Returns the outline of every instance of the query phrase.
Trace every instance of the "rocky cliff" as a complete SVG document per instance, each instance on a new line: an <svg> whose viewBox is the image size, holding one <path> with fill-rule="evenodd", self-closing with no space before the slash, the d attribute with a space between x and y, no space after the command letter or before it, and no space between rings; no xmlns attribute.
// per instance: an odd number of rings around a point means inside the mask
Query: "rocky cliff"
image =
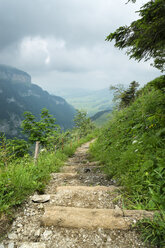
<svg viewBox="0 0 165 248"><path fill-rule="evenodd" d="M16 137L21 137L20 125L23 118L23 114L26 110L32 112L35 116L39 117L42 108L47 108L52 115L56 118L58 124L64 129L72 128L73 124L73 119L75 112L74 108L70 105L62 98L57 96L51 95L40 87L32 83L31 82L31 76L24 72L14 68L2 65L0 65L0 127L0 132L5 134L9 137L18 136Z"/></svg>
<svg viewBox="0 0 165 248"><path fill-rule="evenodd" d="M4 65L0 65L0 79L3 80L8 80L14 83L14 82L19 83L31 83L31 76L27 73L12 67Z"/></svg>

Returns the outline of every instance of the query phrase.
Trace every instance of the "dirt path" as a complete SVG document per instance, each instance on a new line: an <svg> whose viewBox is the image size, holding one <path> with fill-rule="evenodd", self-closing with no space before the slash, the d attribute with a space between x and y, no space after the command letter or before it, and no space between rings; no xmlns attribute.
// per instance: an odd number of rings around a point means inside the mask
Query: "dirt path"
<svg viewBox="0 0 165 248"><path fill-rule="evenodd" d="M77 149L75 155L67 161L66 165L62 169L60 173L53 173L52 178L48 186L44 195L34 195L28 200L23 209L18 215L13 223L11 228L4 241L0 244L0 248L62 248L90 248L94 247L103 248L125 248L148 247L143 245L137 233L129 226L144 214L151 214L146 212L136 211L126 211L122 210L122 200L120 194L120 189L115 186L113 181L108 181L105 176L101 173L100 166L97 162L89 162L87 152L89 148L90 141Z"/></svg>

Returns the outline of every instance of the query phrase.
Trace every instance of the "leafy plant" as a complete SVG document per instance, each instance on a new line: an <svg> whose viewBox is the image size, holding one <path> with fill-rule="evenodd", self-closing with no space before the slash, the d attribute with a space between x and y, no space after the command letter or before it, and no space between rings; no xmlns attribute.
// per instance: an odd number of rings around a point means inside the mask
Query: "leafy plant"
<svg viewBox="0 0 165 248"><path fill-rule="evenodd" d="M55 133L58 130L59 126L55 124L55 118L51 117L53 116L49 114L48 110L44 108L41 112L41 117L40 121L36 121L36 119L34 115L31 115L33 114L29 112L25 112L24 115L25 119L23 121L21 126L23 130L23 133L27 134L30 142L34 144L37 140L38 141L44 146L46 145L48 141L48 138L54 130Z"/></svg>
<svg viewBox="0 0 165 248"><path fill-rule="evenodd" d="M141 18L131 23L130 26L122 26L117 29L114 33L110 33L105 40L110 41L115 40L115 46L121 49L128 48L127 53L130 57L135 59L139 61L143 59L148 60L153 57L154 61L154 66L160 70L164 72L165 56L165 34L164 30L165 24L165 17L164 19L165 7L164 0L157 0L155 1L149 1L141 7L142 8L138 11ZM134 2L136 1L132 0Z"/></svg>
<svg viewBox="0 0 165 248"><path fill-rule="evenodd" d="M78 132L78 135L81 137L79 138L84 137L92 131L95 127L95 126L89 117L87 117L87 113L84 111L77 110L77 114L76 114L74 119L75 127Z"/></svg>
<svg viewBox="0 0 165 248"><path fill-rule="evenodd" d="M142 237L145 242L149 242L150 244L155 246L155 245L160 248L164 247L165 243L165 212L162 211L161 213L156 213L153 220L148 219L144 219L138 222L137 225L138 228L142 234Z"/></svg>

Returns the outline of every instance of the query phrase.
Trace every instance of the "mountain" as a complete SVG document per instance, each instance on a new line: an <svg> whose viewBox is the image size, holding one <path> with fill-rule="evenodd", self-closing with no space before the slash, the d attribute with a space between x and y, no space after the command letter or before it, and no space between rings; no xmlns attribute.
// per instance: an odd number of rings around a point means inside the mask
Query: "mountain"
<svg viewBox="0 0 165 248"><path fill-rule="evenodd" d="M82 89L76 88L78 89L66 89L66 87L63 91L62 89L55 92L60 96L65 97L66 100L77 109L81 110L86 110L89 116L92 116L98 112L106 110L112 109L113 105L113 100L112 102L113 96L113 92L110 92L109 89L94 90Z"/></svg>
<svg viewBox="0 0 165 248"><path fill-rule="evenodd" d="M21 137L20 124L23 119L23 114L26 110L32 112L35 116L39 117L42 108L47 108L52 115L56 118L58 124L64 129L72 128L73 124L73 118L75 113L75 109L62 98L62 97L51 95L40 87L32 83L31 82L31 76L25 72L22 71L15 68L3 65L0 65L0 119L0 132L5 133L9 138L14 136Z"/></svg>
<svg viewBox="0 0 165 248"><path fill-rule="evenodd" d="M97 127L101 127L109 120L109 116L112 111L112 109L108 109L110 110L106 110L97 112L94 116L90 117L90 119L94 122Z"/></svg>

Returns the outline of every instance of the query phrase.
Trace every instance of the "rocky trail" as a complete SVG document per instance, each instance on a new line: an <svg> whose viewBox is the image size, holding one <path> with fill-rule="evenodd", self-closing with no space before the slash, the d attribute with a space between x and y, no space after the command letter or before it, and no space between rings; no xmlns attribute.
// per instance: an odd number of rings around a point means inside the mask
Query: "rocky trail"
<svg viewBox="0 0 165 248"><path fill-rule="evenodd" d="M0 248L89 248L95 247L102 248L128 248L147 247L141 241L139 236L131 225L144 216L151 216L152 213L145 211L122 210L122 198L120 194L120 188L116 186L114 181L107 180L106 176L102 172L98 162L89 162L88 157L88 152L90 141L77 149L73 157L69 159L59 173L53 173L50 183L47 187L44 195L39 195L35 194L28 199L20 211L16 215L16 217L8 233L0 245Z"/></svg>

